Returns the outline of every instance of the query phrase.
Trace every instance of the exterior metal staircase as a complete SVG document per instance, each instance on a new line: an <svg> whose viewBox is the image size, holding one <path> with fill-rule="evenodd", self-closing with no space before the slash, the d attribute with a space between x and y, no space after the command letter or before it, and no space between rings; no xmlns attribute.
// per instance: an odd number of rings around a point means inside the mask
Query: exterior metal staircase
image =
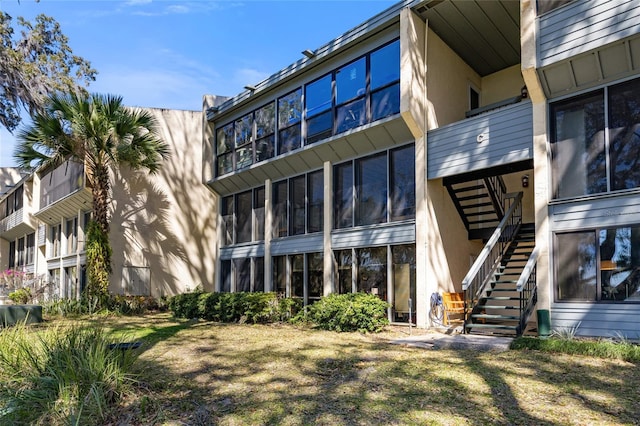
<svg viewBox="0 0 640 426"><path fill-rule="evenodd" d="M535 225L522 223L522 193L507 193L505 184L500 175L494 176L460 176L448 178L443 181L468 231L469 239L481 239L486 241L486 245L470 269L462 284L465 300L464 329L465 333L499 334L504 335L521 335L534 308L537 300L536 285L536 276L537 250L535 250Z"/></svg>
<svg viewBox="0 0 640 426"><path fill-rule="evenodd" d="M523 333L527 322L523 320L523 313L528 320L529 313L522 311L529 293L518 290L518 282L535 248L535 226L531 224L522 224L504 253L492 278L488 283L485 292L478 297L467 318L465 328L467 332L481 332L486 333L519 335ZM534 295L533 306L536 301Z"/></svg>
<svg viewBox="0 0 640 426"><path fill-rule="evenodd" d="M469 234L469 239L488 239L495 228L504 217L504 206L503 202L506 191L505 183L500 176L489 176L470 181L459 181L449 178L443 182L446 187L461 218Z"/></svg>

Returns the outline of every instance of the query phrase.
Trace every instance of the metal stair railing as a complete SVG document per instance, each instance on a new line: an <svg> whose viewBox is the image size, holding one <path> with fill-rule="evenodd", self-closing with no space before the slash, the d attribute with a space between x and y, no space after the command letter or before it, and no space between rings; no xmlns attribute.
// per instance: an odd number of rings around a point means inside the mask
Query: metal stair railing
<svg viewBox="0 0 640 426"><path fill-rule="evenodd" d="M501 175L488 177L483 179L484 184L487 189L498 218L501 220L504 216L506 208L506 201L507 196L506 191L506 186Z"/></svg>
<svg viewBox="0 0 640 426"><path fill-rule="evenodd" d="M520 317L517 335L521 335L524 331L529 318L537 302L537 282L536 280L537 264L539 253L537 245L532 252L516 284L516 288L520 295L520 310L519 315Z"/></svg>
<svg viewBox="0 0 640 426"><path fill-rule="evenodd" d="M462 282L462 287L465 297L465 305L464 320L465 330L470 317L470 313L485 292L486 287L493 277L497 269L506 250L516 235L522 223L522 201L523 193L519 192L515 194L506 194L504 199L510 199L511 203L504 217L473 264Z"/></svg>

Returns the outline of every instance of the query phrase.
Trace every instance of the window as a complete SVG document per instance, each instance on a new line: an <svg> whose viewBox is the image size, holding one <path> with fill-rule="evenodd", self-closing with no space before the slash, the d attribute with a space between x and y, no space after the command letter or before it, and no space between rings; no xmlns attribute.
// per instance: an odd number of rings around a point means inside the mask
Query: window
<svg viewBox="0 0 640 426"><path fill-rule="evenodd" d="M306 144L311 144L332 135L333 127L332 98L332 75L329 74L316 81L307 85L305 89L306 117L307 132L306 139Z"/></svg>
<svg viewBox="0 0 640 426"><path fill-rule="evenodd" d="M608 302L623 302L640 301L640 227L634 226L591 230L579 232L557 234L555 239L556 251L556 297L557 301Z"/></svg>
<svg viewBox="0 0 640 426"><path fill-rule="evenodd" d="M272 102L255 111L221 127L216 130L216 152L217 164L216 168L217 176L221 176L234 170L239 170L247 167L256 162L261 162L274 156L275 129L275 103Z"/></svg>
<svg viewBox="0 0 640 426"><path fill-rule="evenodd" d="M23 238L19 238L17 242L17 259L16 266L20 267L25 265L25 239Z"/></svg>
<svg viewBox="0 0 640 426"><path fill-rule="evenodd" d="M77 252L78 232L78 225L77 227L78 221L76 217L72 219L68 219L65 224L66 251L65 254L71 254Z"/></svg>
<svg viewBox="0 0 640 426"><path fill-rule="evenodd" d="M264 292L264 257L258 257L253 259L253 272L254 276L253 283L253 292Z"/></svg>
<svg viewBox="0 0 640 426"><path fill-rule="evenodd" d="M60 256L61 232L61 224L51 226L50 230L51 234L50 233L51 249L51 257L56 257Z"/></svg>
<svg viewBox="0 0 640 426"><path fill-rule="evenodd" d="M309 302L319 300L323 293L324 286L323 281L323 253L309 253L307 256L307 289L308 287L307 296Z"/></svg>
<svg viewBox="0 0 640 426"><path fill-rule="evenodd" d="M235 292L251 292L251 258L246 257L245 258L233 259L234 266L235 278Z"/></svg>
<svg viewBox="0 0 640 426"><path fill-rule="evenodd" d="M223 245L229 245L234 243L234 196L228 196L223 198L222 203L222 225Z"/></svg>
<svg viewBox="0 0 640 426"><path fill-rule="evenodd" d="M351 227L353 222L353 166L351 162L334 166L334 227L337 229Z"/></svg>
<svg viewBox="0 0 640 426"><path fill-rule="evenodd" d="M228 245L260 240L264 240L264 187L254 189L238 194L227 196L222 199L222 207L221 211L222 219L223 245Z"/></svg>
<svg viewBox="0 0 640 426"><path fill-rule="evenodd" d="M353 257L351 248L346 250L340 250L335 252L335 256L337 263L337 290L339 294L353 293L352 270L353 272L352 259Z"/></svg>
<svg viewBox="0 0 640 426"><path fill-rule="evenodd" d="M323 230L324 191L323 171L316 171L307 175L307 199L308 203L307 216L307 229L309 233L321 232Z"/></svg>
<svg viewBox="0 0 640 426"><path fill-rule="evenodd" d="M32 233L27 235L26 240L26 264L29 265L33 264L35 261L35 233Z"/></svg>
<svg viewBox="0 0 640 426"><path fill-rule="evenodd" d="M278 154L282 154L300 148L301 144L301 129L302 107L302 91L299 89L279 99L278 100L278 127L279 131L278 138Z"/></svg>
<svg viewBox="0 0 640 426"><path fill-rule="evenodd" d="M556 103L551 105L551 143L554 198L574 197L636 188L640 187L640 170L638 163L640 156L640 79L635 79Z"/></svg>
<svg viewBox="0 0 640 426"><path fill-rule="evenodd" d="M8 269L12 269L16 267L16 242L12 240L9 244L9 250Z"/></svg>
<svg viewBox="0 0 640 426"><path fill-rule="evenodd" d="M236 164L235 169L238 170L247 167L253 163L253 114L248 114L235 122L235 151L236 159L235 157Z"/></svg>
<svg viewBox="0 0 640 426"><path fill-rule="evenodd" d="M305 85L250 113L216 129L216 176L220 176L243 168L302 147L302 121L305 123L305 144L309 145L332 136L400 112L400 40L395 40Z"/></svg>
<svg viewBox="0 0 640 426"><path fill-rule="evenodd" d="M273 216L274 224L273 228L275 237L282 237L287 236L288 232L287 208L288 202L288 193L287 180L273 183Z"/></svg>
<svg viewBox="0 0 640 426"><path fill-rule="evenodd" d="M387 247L372 247L367 248L356 249L358 273L357 280L357 291L374 294L383 300L387 300Z"/></svg>
<svg viewBox="0 0 640 426"><path fill-rule="evenodd" d="M551 143L553 179L553 186L556 198L564 198L606 192L605 137L604 98L602 90L591 94L555 104L551 106L553 133Z"/></svg>
<svg viewBox="0 0 640 426"><path fill-rule="evenodd" d="M227 293L231 292L231 260L221 260L221 283L220 292Z"/></svg>
<svg viewBox="0 0 640 426"><path fill-rule="evenodd" d="M324 190L323 171L319 170L311 173L290 178L273 184L274 232L274 237L282 237L322 231L323 227Z"/></svg>
<svg viewBox="0 0 640 426"><path fill-rule="evenodd" d="M256 133L256 163L273 157L275 150L275 104L273 102L255 111Z"/></svg>
<svg viewBox="0 0 640 426"><path fill-rule="evenodd" d="M370 54L371 115L371 121L375 121L400 112L400 44L396 41L381 48L375 51Z"/></svg>
<svg viewBox="0 0 640 426"><path fill-rule="evenodd" d="M290 235L299 235L305 233L305 219L306 221L305 212L306 199L305 188L305 176L304 175L289 179L290 187L290 223L291 227L290 231Z"/></svg>
<svg viewBox="0 0 640 426"><path fill-rule="evenodd" d="M473 87L469 85L469 110L473 110L476 109L480 107L480 95L478 91Z"/></svg>
<svg viewBox="0 0 640 426"><path fill-rule="evenodd" d="M297 254L290 256L291 266L291 297L304 298L304 254Z"/></svg>
<svg viewBox="0 0 640 426"><path fill-rule="evenodd" d="M254 202L253 206L254 214L254 239L257 241L264 240L265 228L265 187L261 187L254 190Z"/></svg>
<svg viewBox="0 0 640 426"><path fill-rule="evenodd" d="M234 130L233 123L230 124L218 129L216 133L217 148L216 152L217 154L217 175L219 176L233 171L233 156L234 134Z"/></svg>
<svg viewBox="0 0 640 426"><path fill-rule="evenodd" d="M387 153L383 153L356 160L356 200L355 221L356 225L368 225L387 222Z"/></svg>
<svg viewBox="0 0 640 426"><path fill-rule="evenodd" d="M273 282L274 290L278 295L282 297L287 296L286 290L287 284L287 260L286 256L275 256L272 258L273 268Z"/></svg>
<svg viewBox="0 0 640 426"><path fill-rule="evenodd" d="M390 180L389 184L390 196L390 221L399 221L415 218L416 194L415 196L415 150L414 145L411 145L390 151L390 169L389 176Z"/></svg>
<svg viewBox="0 0 640 426"><path fill-rule="evenodd" d="M249 242L252 238L252 191L250 190L236 195L235 205L236 227L236 237L235 242L238 243Z"/></svg>
<svg viewBox="0 0 640 426"><path fill-rule="evenodd" d="M334 166L334 227L337 229L411 219L415 218L415 154L413 144Z"/></svg>
<svg viewBox="0 0 640 426"><path fill-rule="evenodd" d="M341 133L345 131L362 125L367 122L366 111L366 58L362 58L336 71L336 128L335 133Z"/></svg>

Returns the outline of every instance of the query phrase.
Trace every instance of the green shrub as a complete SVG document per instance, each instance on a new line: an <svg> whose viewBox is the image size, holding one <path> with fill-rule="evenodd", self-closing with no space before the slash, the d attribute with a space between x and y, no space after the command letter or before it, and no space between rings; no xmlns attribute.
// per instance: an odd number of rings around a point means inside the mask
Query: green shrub
<svg viewBox="0 0 640 426"><path fill-rule="evenodd" d="M278 298L275 293L248 293L244 292L232 293L206 293L196 292L177 295L169 299L168 305L174 316L181 318L200 318L208 320L228 323L230 322L269 323L289 320L302 308L302 300L296 299Z"/></svg>
<svg viewBox="0 0 640 426"><path fill-rule="evenodd" d="M110 340L101 328L61 327L51 327L43 331L35 331L22 325L13 327L0 330L0 424L46 424L57 425L80 424L85 425L104 424L111 409L124 394L130 392L135 378L128 372L136 358L136 352L109 349Z"/></svg>
<svg viewBox="0 0 640 426"><path fill-rule="evenodd" d="M28 304L32 297L31 291L29 287L24 287L19 289L18 289L13 292L9 293L8 297L16 304Z"/></svg>
<svg viewBox="0 0 640 426"><path fill-rule="evenodd" d="M323 298L307 308L306 320L315 324L318 328L342 332L350 331L371 332L379 332L388 324L387 313L388 304L374 295L365 293L333 294Z"/></svg>
<svg viewBox="0 0 640 426"><path fill-rule="evenodd" d="M115 295L109 295L107 303L107 307L109 311L124 315L138 315L153 311L160 310L161 306L158 300L150 296L137 296Z"/></svg>

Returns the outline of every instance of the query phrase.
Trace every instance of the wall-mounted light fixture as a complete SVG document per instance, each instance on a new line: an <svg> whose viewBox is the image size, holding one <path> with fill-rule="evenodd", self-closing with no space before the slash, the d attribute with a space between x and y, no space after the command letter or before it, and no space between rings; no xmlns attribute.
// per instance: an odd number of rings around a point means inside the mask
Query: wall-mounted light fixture
<svg viewBox="0 0 640 426"><path fill-rule="evenodd" d="M527 188L529 185L529 176L530 175L527 174L523 175L521 179L522 179L522 186L523 188Z"/></svg>
<svg viewBox="0 0 640 426"><path fill-rule="evenodd" d="M310 59L315 57L317 55L314 52L309 49L305 49L302 53L303 55Z"/></svg>

